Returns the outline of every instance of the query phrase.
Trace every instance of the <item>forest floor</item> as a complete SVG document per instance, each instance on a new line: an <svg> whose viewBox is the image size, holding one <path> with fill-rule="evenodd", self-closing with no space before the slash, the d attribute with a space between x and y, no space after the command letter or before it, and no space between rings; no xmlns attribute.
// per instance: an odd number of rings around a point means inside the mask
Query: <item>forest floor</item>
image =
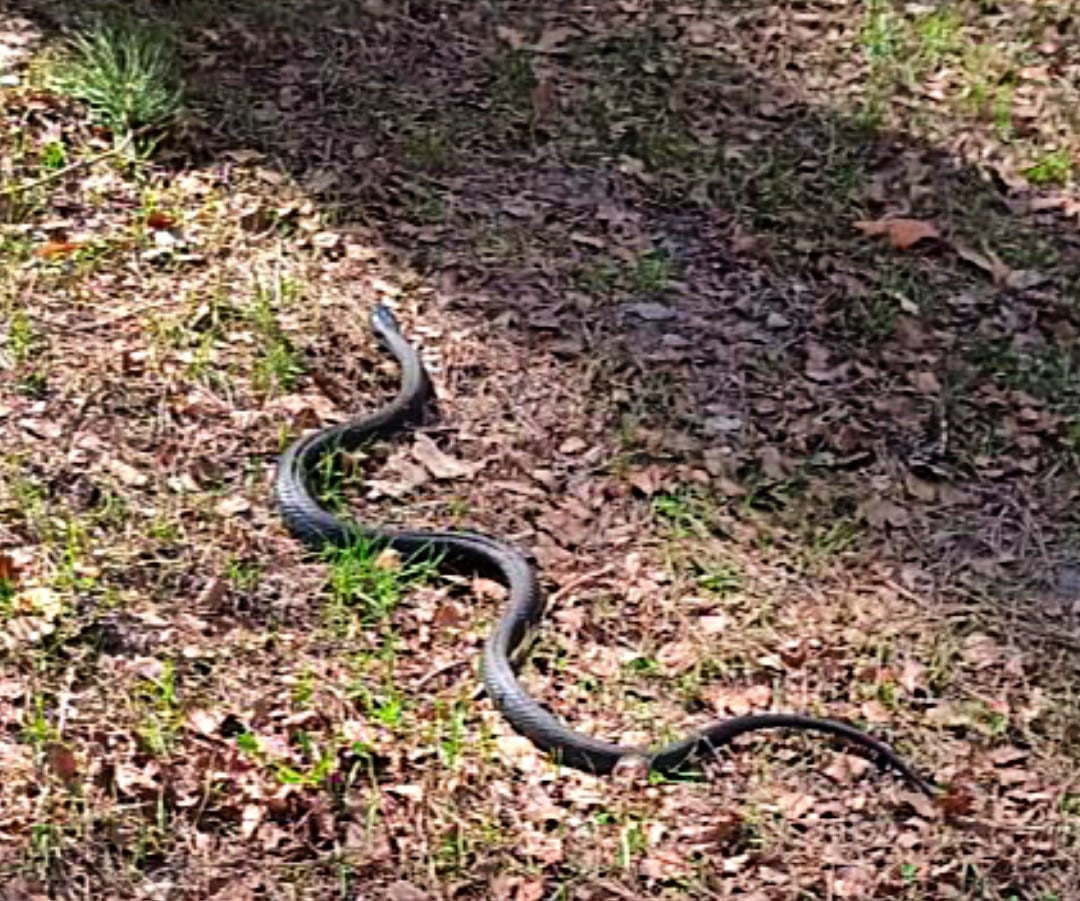
<svg viewBox="0 0 1080 901"><path fill-rule="evenodd" d="M1080 5L1066 2L698 2L192 2L0 1L0 871L0 898L427 899L961 899L1063 901L1080 897L1080 379ZM439 408L420 431L357 459L336 499L366 521L480 529L534 555L551 603L522 677L547 706L588 734L629 742L661 741L724 715L787 709L852 720L890 743L942 789L932 802L840 744L804 734L742 738L687 781L598 779L548 763L477 695L479 647L498 614L503 588L359 554L312 560L281 527L271 491L277 456L291 437L385 402L398 376L367 330L367 313L380 298L393 306L434 373ZM185 112L163 138L139 156L51 84L64 35L125 8L155 23L175 42Z"/></svg>

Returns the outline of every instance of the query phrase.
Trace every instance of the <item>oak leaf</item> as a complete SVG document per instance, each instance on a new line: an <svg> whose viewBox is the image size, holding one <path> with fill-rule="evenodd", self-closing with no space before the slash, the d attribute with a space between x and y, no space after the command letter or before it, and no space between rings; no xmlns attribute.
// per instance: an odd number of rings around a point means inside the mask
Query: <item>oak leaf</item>
<svg viewBox="0 0 1080 901"><path fill-rule="evenodd" d="M941 238L940 233L932 221L901 218L856 221L854 226L870 237L886 236L894 248L901 250L909 249L922 240Z"/></svg>
<svg viewBox="0 0 1080 901"><path fill-rule="evenodd" d="M423 434L417 434L412 450L412 456L429 471L434 478L446 480L460 478L467 478L475 475L478 470L482 468L482 464L467 463L452 457L440 450L431 438Z"/></svg>

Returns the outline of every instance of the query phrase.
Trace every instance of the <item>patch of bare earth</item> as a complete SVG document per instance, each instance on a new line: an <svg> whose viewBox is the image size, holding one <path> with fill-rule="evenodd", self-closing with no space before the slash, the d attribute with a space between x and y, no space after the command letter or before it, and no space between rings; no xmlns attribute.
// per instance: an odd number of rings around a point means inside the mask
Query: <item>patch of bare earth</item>
<svg viewBox="0 0 1080 901"><path fill-rule="evenodd" d="M0 15L2 171L0 581L0 865L10 898L423 898L1070 899L1080 895L1076 834L1077 481L1079 237L1074 3L525 4L411 3L136 5L176 25L190 113L149 162L126 164L81 109L47 91L27 61L87 10L29 0ZM541 567L551 605L522 675L538 697L583 732L629 742L663 741L723 715L790 709L854 721L886 740L943 789L931 802L844 747L806 736L748 736L685 782L597 779L548 764L478 696L476 663L503 591L482 580L361 573L305 556L279 525L271 492L276 457L290 437L389 398L397 373L368 336L365 315L378 298L392 302L434 372L439 407L421 431L353 462L335 499L368 521L479 529L527 549Z"/></svg>

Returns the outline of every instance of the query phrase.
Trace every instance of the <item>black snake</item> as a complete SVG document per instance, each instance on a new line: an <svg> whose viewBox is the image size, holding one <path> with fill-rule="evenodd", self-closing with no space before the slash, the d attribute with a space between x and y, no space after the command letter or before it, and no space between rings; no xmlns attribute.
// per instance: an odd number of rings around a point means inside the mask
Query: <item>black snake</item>
<svg viewBox="0 0 1080 901"><path fill-rule="evenodd" d="M887 746L847 723L780 712L723 719L681 740L656 748L638 748L607 743L571 730L523 689L510 660L544 612L541 592L535 570L519 551L493 538L472 532L395 530L344 522L323 508L316 499L316 476L322 460L376 439L385 438L418 421L431 391L431 383L416 349L404 338L392 312L380 303L371 314L372 328L400 364L403 379L396 397L382 409L298 439L281 455L276 488L281 515L289 531L313 550L347 546L362 538L393 549L406 558L435 555L444 567L481 574L504 584L510 593L501 617L485 643L482 659L483 682L490 699L515 730L563 764L595 774L610 774L622 760L643 763L652 771L670 775L691 759L698 758L748 732L779 728L814 731L839 736L877 756L923 792L932 793L934 788Z"/></svg>

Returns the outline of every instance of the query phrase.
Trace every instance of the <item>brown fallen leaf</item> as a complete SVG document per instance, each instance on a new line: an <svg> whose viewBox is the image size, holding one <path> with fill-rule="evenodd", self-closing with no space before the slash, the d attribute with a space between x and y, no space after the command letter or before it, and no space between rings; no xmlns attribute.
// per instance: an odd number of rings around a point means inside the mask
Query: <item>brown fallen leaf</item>
<svg viewBox="0 0 1080 901"><path fill-rule="evenodd" d="M940 812L933 799L920 792L910 791L900 791L898 795L898 800L909 805L916 814L926 820L937 820L940 816Z"/></svg>
<svg viewBox="0 0 1080 901"><path fill-rule="evenodd" d="M709 689L704 693L706 698L718 714L740 716L751 713L755 709L764 709L771 701L771 689L768 685L757 684L743 687L729 687L719 686Z"/></svg>
<svg viewBox="0 0 1080 901"><path fill-rule="evenodd" d="M681 837L686 841L688 849L703 851L730 843L738 839L745 826L745 819L741 812L727 809L712 816L709 822L699 826L688 827L681 830ZM816 799L810 797L810 807Z"/></svg>
<svg viewBox="0 0 1080 901"><path fill-rule="evenodd" d="M759 460L763 472L768 478L780 481L786 478L791 469L791 461L785 458L781 451L773 446L765 446L759 453Z"/></svg>
<svg viewBox="0 0 1080 901"><path fill-rule="evenodd" d="M536 878L532 880L520 883L514 895L514 901L538 901L545 896L545 883L543 879Z"/></svg>
<svg viewBox="0 0 1080 901"><path fill-rule="evenodd" d="M382 496L399 498L407 495L431 479L431 475L427 468L411 458L407 449L397 449L380 472L380 479L368 479L367 486L372 499Z"/></svg>
<svg viewBox="0 0 1080 901"><path fill-rule="evenodd" d="M969 816L974 810L976 805L975 795L964 786L953 786L941 797L937 801L937 806L949 817Z"/></svg>
<svg viewBox="0 0 1080 901"><path fill-rule="evenodd" d="M860 708L863 718L870 723L887 723L892 720L892 716L887 709L878 701L872 699L862 703Z"/></svg>
<svg viewBox="0 0 1080 901"><path fill-rule="evenodd" d="M987 248L981 253L961 242L953 242L953 247L958 256L963 260L989 274L994 284L1015 290L1025 290L1035 287L1049 280L1049 275L1035 270L1014 270Z"/></svg>
<svg viewBox="0 0 1080 901"><path fill-rule="evenodd" d="M156 778L158 771L155 764L150 764L144 768L140 769L128 763L121 762L116 764L113 771L113 780L117 791L125 795L144 799L157 797L160 791L160 785Z"/></svg>
<svg viewBox="0 0 1080 901"><path fill-rule="evenodd" d="M1003 746L992 751L987 755L988 759L996 766L1009 766L1027 758L1030 753L1026 750L1012 746Z"/></svg>
<svg viewBox="0 0 1080 901"><path fill-rule="evenodd" d="M241 836L246 839L250 838L255 834L263 820L265 813L265 808L259 804L249 803L243 807L241 819Z"/></svg>
<svg viewBox="0 0 1080 901"><path fill-rule="evenodd" d="M341 236L339 233L330 231L321 231L316 233L311 237L312 244L315 248L325 250L331 250L337 247L341 241Z"/></svg>
<svg viewBox="0 0 1080 901"><path fill-rule="evenodd" d="M8 554L4 553L0 553L0 582L6 583L10 587L17 583L18 573L18 567L13 558Z"/></svg>
<svg viewBox="0 0 1080 901"><path fill-rule="evenodd" d="M154 210L149 213L146 220L146 225L153 230L170 230L175 227L176 223L175 219L165 212L158 210Z"/></svg>
<svg viewBox="0 0 1080 901"><path fill-rule="evenodd" d="M686 32L691 45L698 46L712 46L716 39L716 24L707 20L691 21L687 26Z"/></svg>
<svg viewBox="0 0 1080 901"><path fill-rule="evenodd" d="M251 503L245 498L238 495L223 498L215 507L215 511L219 516L228 517L238 515L247 512L251 509Z"/></svg>
<svg viewBox="0 0 1080 901"><path fill-rule="evenodd" d="M855 782L865 774L872 766L871 762L864 758L853 755L840 753L836 755L832 763L824 770L824 774L838 784L847 784Z"/></svg>
<svg viewBox="0 0 1080 901"><path fill-rule="evenodd" d="M881 529L887 526L900 527L906 525L910 518L908 511L890 500L880 497L874 497L860 505L858 512L865 521L875 528Z"/></svg>
<svg viewBox="0 0 1080 901"><path fill-rule="evenodd" d="M34 255L40 258L47 259L70 255L81 248L83 245L77 242L63 241L50 241L34 250Z"/></svg>
<svg viewBox="0 0 1080 901"><path fill-rule="evenodd" d="M758 683L747 687L743 695L752 708L761 709L768 707L771 702L772 696L772 690L770 686L762 683Z"/></svg>
<svg viewBox="0 0 1080 901"><path fill-rule="evenodd" d="M726 616L722 614L714 614L699 617L697 623L702 633L708 635L719 635L726 631L730 625L730 619Z"/></svg>
<svg viewBox="0 0 1080 901"><path fill-rule="evenodd" d="M490 579L477 577L472 580L471 586L473 592L476 597L490 600L501 601L505 599L507 595L507 590L506 586L499 582Z"/></svg>
<svg viewBox="0 0 1080 901"><path fill-rule="evenodd" d="M679 848L653 848L640 862L638 866L641 874L647 878L655 880L676 879L683 877L688 866L686 856Z"/></svg>
<svg viewBox="0 0 1080 901"><path fill-rule="evenodd" d="M929 502L936 500L938 496L938 487L935 483L924 480L909 473L905 475L904 482L907 493L918 500Z"/></svg>
<svg viewBox="0 0 1080 901"><path fill-rule="evenodd" d="M960 653L965 663L975 669L980 670L999 666L1005 654L1003 648L992 636L979 632L975 632L966 636L961 644Z"/></svg>
<svg viewBox="0 0 1080 901"><path fill-rule="evenodd" d="M1005 286L1014 290L1021 291L1027 290L1044 284L1050 280L1050 275L1036 270L1010 270L1005 280Z"/></svg>
<svg viewBox="0 0 1080 901"><path fill-rule="evenodd" d="M107 461L107 467L111 473L117 477L121 482L130 487L142 487L149 483L149 477L144 473L135 467L119 459L114 458Z"/></svg>
<svg viewBox="0 0 1080 901"><path fill-rule="evenodd" d="M202 608L214 606L218 604L225 595L227 587L226 582L218 576L214 576L208 580L197 596L196 601L196 606Z"/></svg>
<svg viewBox="0 0 1080 901"><path fill-rule="evenodd" d="M843 866L838 869L836 878L832 885L832 896L847 901L855 901L869 897L873 885L874 875L868 866Z"/></svg>
<svg viewBox="0 0 1080 901"><path fill-rule="evenodd" d="M19 426L35 437L45 440L53 441L59 438L63 435L63 427L57 422L50 420L37 419L28 417L19 420Z"/></svg>
<svg viewBox="0 0 1080 901"><path fill-rule="evenodd" d="M977 723L971 711L958 702L944 701L928 709L925 715L926 721L933 725L948 728L962 727L971 728Z"/></svg>
<svg viewBox="0 0 1080 901"><path fill-rule="evenodd" d="M542 54L555 54L563 52L567 42L578 35L577 29L565 26L555 26L544 31L534 46L535 51Z"/></svg>
<svg viewBox="0 0 1080 901"><path fill-rule="evenodd" d="M518 799L527 822L535 824L559 823L567 818L568 812L565 806L556 803L552 798L548 789L541 785L535 784L521 787Z"/></svg>
<svg viewBox="0 0 1080 901"><path fill-rule="evenodd" d="M923 371L909 375L909 377L914 386L921 394L930 395L940 395L942 388L941 384L936 375L930 371Z"/></svg>
<svg viewBox="0 0 1080 901"><path fill-rule="evenodd" d="M558 448L559 453L569 455L581 453L588 448L587 442L579 436L571 436L562 442Z"/></svg>
<svg viewBox="0 0 1080 901"><path fill-rule="evenodd" d="M563 839L559 836L532 830L528 830L519 839L518 848L526 859L530 858L544 865L553 866L563 861L565 856L565 852Z"/></svg>
<svg viewBox="0 0 1080 901"><path fill-rule="evenodd" d="M386 892L386 901L428 901L429 895L425 892L405 881L397 881L388 886Z"/></svg>
<svg viewBox="0 0 1080 901"><path fill-rule="evenodd" d="M668 305L653 301L645 301L632 304L627 307L628 311L643 320L655 322L671 320L677 317L678 313L674 308Z"/></svg>
<svg viewBox="0 0 1080 901"><path fill-rule="evenodd" d="M411 455L428 470L435 479L448 479L467 478L473 476L478 470L482 468L482 464L473 464L467 463L450 456L438 448L434 441L427 435L420 434L415 437Z"/></svg>
<svg viewBox="0 0 1080 901"><path fill-rule="evenodd" d="M505 201L501 205L502 211L513 217L523 219L527 219L533 216L537 213L537 205L522 195L518 195ZM444 287L444 293L451 293L446 291Z"/></svg>
<svg viewBox="0 0 1080 901"><path fill-rule="evenodd" d="M996 255L989 251L984 254L978 252L969 246L961 242L954 242L953 247L958 256L963 260L991 275L994 284L1003 284L1010 271L1010 267L1003 263Z"/></svg>
<svg viewBox="0 0 1080 901"><path fill-rule="evenodd" d="M500 492L507 492L526 497L543 498L547 497L547 493L540 488L527 482L512 480L494 480L489 483L492 488Z"/></svg>
<svg viewBox="0 0 1080 901"><path fill-rule="evenodd" d="M16 594L11 603L15 611L40 617L45 620L51 622L55 620L63 613L64 608L62 597L48 586L40 585L26 588Z"/></svg>
<svg viewBox="0 0 1080 901"><path fill-rule="evenodd" d="M818 800L815 796L798 792L793 792L782 795L779 799L779 807L785 818L792 821L801 819L815 807Z"/></svg>
<svg viewBox="0 0 1080 901"><path fill-rule="evenodd" d="M574 242L599 249L603 249L606 245L604 240L595 236L579 231L570 232L570 239ZM558 328L558 324L554 327Z"/></svg>
<svg viewBox="0 0 1080 901"><path fill-rule="evenodd" d="M505 734L495 737L495 744L499 753L508 764L524 772L533 772L539 769L543 764L540 753L530 740L522 736L509 734Z"/></svg>
<svg viewBox="0 0 1080 901"><path fill-rule="evenodd" d="M995 774L998 781L1001 785L1008 787L1034 782L1034 775L1029 771L1021 768L1013 767L1008 767L997 770Z"/></svg>
<svg viewBox="0 0 1080 901"><path fill-rule="evenodd" d="M0 631L0 645L11 651L18 647L26 647L34 644L55 631L56 627L52 622L36 617L23 616L9 619Z"/></svg>
<svg viewBox="0 0 1080 901"><path fill-rule="evenodd" d="M547 511L540 517L540 523L558 545L565 547L576 547L586 544L594 533L593 518L588 510L583 511L580 504L565 502L561 508Z"/></svg>
<svg viewBox="0 0 1080 901"><path fill-rule="evenodd" d="M932 221L901 218L893 219L867 220L856 221L854 226L870 237L883 236L888 238L893 247L899 250L907 250L922 240L933 239L940 239L941 235Z"/></svg>
<svg viewBox="0 0 1080 901"><path fill-rule="evenodd" d="M397 572L401 570L403 565L401 552L389 547L380 551L373 562L375 568L390 572Z"/></svg>
<svg viewBox="0 0 1080 901"><path fill-rule="evenodd" d="M667 643L659 649L656 656L657 661L672 675L677 675L688 670L695 665L699 656L696 644L689 640L680 640Z"/></svg>
<svg viewBox="0 0 1080 901"><path fill-rule="evenodd" d="M206 737L211 738L217 737L218 730L225 718L225 714L218 711L213 711L202 708L197 708L188 712L186 719L187 725L196 732Z"/></svg>
<svg viewBox="0 0 1080 901"><path fill-rule="evenodd" d="M523 32L517 29L502 25L496 26L495 33L499 40L507 44L513 49L519 49L527 43L527 37Z"/></svg>
<svg viewBox="0 0 1080 901"><path fill-rule="evenodd" d="M78 770L77 760L73 751L67 746L58 742L50 742L46 748L46 760L49 767L62 781L69 783L75 780Z"/></svg>
<svg viewBox="0 0 1080 901"><path fill-rule="evenodd" d="M914 660L907 660L904 663L898 678L899 683L909 695L914 693L918 689L923 686L924 676L926 668L921 662Z"/></svg>
<svg viewBox="0 0 1080 901"><path fill-rule="evenodd" d="M538 123L547 120L558 108L558 95L554 83L549 80L541 80L530 92L534 121Z"/></svg>

